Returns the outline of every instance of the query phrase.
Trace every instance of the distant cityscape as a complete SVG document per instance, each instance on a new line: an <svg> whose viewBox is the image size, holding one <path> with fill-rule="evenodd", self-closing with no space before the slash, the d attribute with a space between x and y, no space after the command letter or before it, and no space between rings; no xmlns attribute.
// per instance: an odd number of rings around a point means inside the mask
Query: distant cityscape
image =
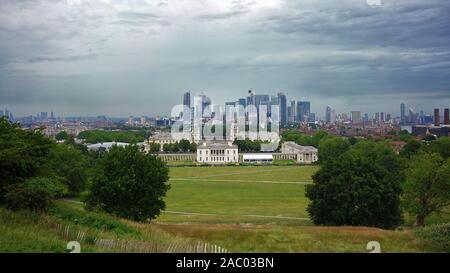
<svg viewBox="0 0 450 273"><path fill-rule="evenodd" d="M205 114L205 118L211 118L222 109L239 106L246 107L252 105L259 109L264 106L268 109L267 118L271 118L271 106L278 105L279 113L279 124L281 130L296 129L307 134L319 129L334 135L353 136L365 137L369 135L380 137L387 135L391 132L405 130L415 135L420 136L431 134L438 136L448 136L450 127L449 108L441 109L436 108L431 112L423 110L415 110L404 103L400 103L400 116L394 116L390 113L381 111L370 115L358 109L347 112L338 113L329 105L324 110L324 116L311 112L311 101L289 100L283 92L279 92L275 95L261 94L249 90L246 97L239 98L234 101L225 102L223 107L217 104L212 104L211 99L204 94L194 97L200 100L202 112L206 109L210 109L210 114ZM171 116L158 116L152 117L144 116L136 117L132 116L115 118L105 116L81 117L62 117L51 111L44 111L32 115L19 117L14 115L11 109L5 108L0 110L0 116L6 117L11 121L20 123L22 127L31 129L41 127L45 127L45 133L49 136L54 136L59 132L64 131L75 136L84 130L111 128L115 126L160 127L169 127L176 121L180 119L181 115ZM182 100L183 105L193 110L193 94L189 91L182 94Z"/></svg>

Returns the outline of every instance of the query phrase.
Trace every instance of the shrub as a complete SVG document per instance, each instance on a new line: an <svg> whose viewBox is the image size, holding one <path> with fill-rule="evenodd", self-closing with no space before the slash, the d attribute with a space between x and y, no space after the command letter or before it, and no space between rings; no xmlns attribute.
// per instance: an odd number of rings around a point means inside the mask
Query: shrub
<svg viewBox="0 0 450 273"><path fill-rule="evenodd" d="M46 211L52 204L53 200L63 194L65 190L64 186L48 178L30 178L24 182L11 185L6 187L4 198L6 207L14 210L27 209L38 212Z"/></svg>
<svg viewBox="0 0 450 273"><path fill-rule="evenodd" d="M426 226L428 227L419 228L415 230L415 234L420 238L424 239L430 242L441 250L446 252L450 252L450 223L444 223L446 224L441 224Z"/></svg>

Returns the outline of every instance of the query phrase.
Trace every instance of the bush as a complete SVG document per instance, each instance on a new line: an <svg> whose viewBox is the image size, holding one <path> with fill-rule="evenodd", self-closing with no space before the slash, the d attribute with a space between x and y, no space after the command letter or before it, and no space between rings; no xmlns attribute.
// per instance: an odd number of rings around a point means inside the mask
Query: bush
<svg viewBox="0 0 450 273"><path fill-rule="evenodd" d="M445 252L450 252L450 223L446 223L444 224L438 224L416 229L415 233L418 237L426 240L430 242L441 250Z"/></svg>
<svg viewBox="0 0 450 273"><path fill-rule="evenodd" d="M65 191L64 186L48 178L30 178L24 182L11 185L6 187L4 198L6 207L14 210L27 209L38 212L44 212L51 206L54 199L62 195Z"/></svg>
<svg viewBox="0 0 450 273"><path fill-rule="evenodd" d="M136 231L127 225L116 220L109 216L91 212L86 212L88 211L74 209L67 206L57 205L50 209L49 212L52 216L63 221L65 221L73 223L90 228L97 229L104 231L109 231L113 232L117 234L129 234L136 233Z"/></svg>

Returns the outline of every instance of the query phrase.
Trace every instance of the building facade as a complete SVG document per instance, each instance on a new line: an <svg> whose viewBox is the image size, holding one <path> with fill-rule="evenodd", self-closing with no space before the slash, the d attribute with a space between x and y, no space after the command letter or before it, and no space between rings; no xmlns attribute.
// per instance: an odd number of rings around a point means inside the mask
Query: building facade
<svg viewBox="0 0 450 273"><path fill-rule="evenodd" d="M204 142L199 144L197 148L197 162L202 163L213 164L239 163L239 158L238 147L230 142Z"/></svg>
<svg viewBox="0 0 450 273"><path fill-rule="evenodd" d="M281 153L284 154L297 154L296 159L297 163L310 164L311 164L318 161L318 149L312 146L303 146L299 145L294 142L284 142L282 145L281 149Z"/></svg>

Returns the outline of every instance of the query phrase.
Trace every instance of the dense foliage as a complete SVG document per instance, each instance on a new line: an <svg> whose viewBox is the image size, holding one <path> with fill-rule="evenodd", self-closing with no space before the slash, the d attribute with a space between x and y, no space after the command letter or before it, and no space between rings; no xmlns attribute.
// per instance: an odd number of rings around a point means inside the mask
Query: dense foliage
<svg viewBox="0 0 450 273"><path fill-rule="evenodd" d="M297 131L286 131L282 133L282 140L285 141L293 141L299 145L319 147L319 144L321 140L327 137L328 137L328 133L327 133L323 131L318 131L316 132L312 135L306 135L301 133Z"/></svg>
<svg viewBox="0 0 450 273"><path fill-rule="evenodd" d="M118 142L135 143L142 142L146 139L147 135L147 131L143 129L141 130L132 130L124 131L122 130L118 131L90 130L84 131L78 134L77 138L82 139L87 143L92 143L90 144L97 143L111 142L115 141Z"/></svg>
<svg viewBox="0 0 450 273"><path fill-rule="evenodd" d="M445 252L450 253L450 223L445 223L443 224L438 224L425 227L415 230L415 234L419 237L424 239L430 242L434 245L438 247L440 251L444 251Z"/></svg>
<svg viewBox="0 0 450 273"><path fill-rule="evenodd" d="M45 211L51 206L54 199L63 195L65 187L52 179L43 177L36 178L29 178L24 182L10 185L5 188L4 201L7 208L16 210L23 209L28 209L39 212Z"/></svg>
<svg viewBox="0 0 450 273"><path fill-rule="evenodd" d="M49 139L42 135L40 131L29 131L23 130L16 124L12 124L4 118L0 118L0 203L6 187L13 184L22 183L28 178L36 176L42 173L43 167L46 163L50 152L52 148L55 144Z"/></svg>
<svg viewBox="0 0 450 273"><path fill-rule="evenodd" d="M450 205L450 159L444 160L440 154L436 153L422 151L413 157L409 164L407 171L406 181L404 184L404 195L403 199L405 210L416 216L416 225L421 226L425 224L426 217L433 213L439 213L448 206Z"/></svg>
<svg viewBox="0 0 450 273"><path fill-rule="evenodd" d="M51 149L47 165L50 171L49 175L57 179L66 185L71 195L76 195L82 192L85 188L87 181L88 162L86 156L82 152L71 145L66 145L60 144Z"/></svg>
<svg viewBox="0 0 450 273"><path fill-rule="evenodd" d="M347 151L327 159L322 165L321 169L313 175L314 184L307 186L306 195L311 201L307 209L310 216L315 224L324 225L337 225L370 226L385 228L393 228L402 223L402 214L400 206L401 183L403 179L403 173L402 166L398 157L391 149L383 144L377 144L371 141L364 141L356 144Z"/></svg>
<svg viewBox="0 0 450 273"><path fill-rule="evenodd" d="M168 182L168 169L160 159L154 156L142 153L136 145L130 145L124 148L115 146L108 152L98 159L92 179L92 184L86 200L87 207L92 209L97 208L121 217L132 219L138 221L143 221L155 218L165 206L163 198L169 188Z"/></svg>

